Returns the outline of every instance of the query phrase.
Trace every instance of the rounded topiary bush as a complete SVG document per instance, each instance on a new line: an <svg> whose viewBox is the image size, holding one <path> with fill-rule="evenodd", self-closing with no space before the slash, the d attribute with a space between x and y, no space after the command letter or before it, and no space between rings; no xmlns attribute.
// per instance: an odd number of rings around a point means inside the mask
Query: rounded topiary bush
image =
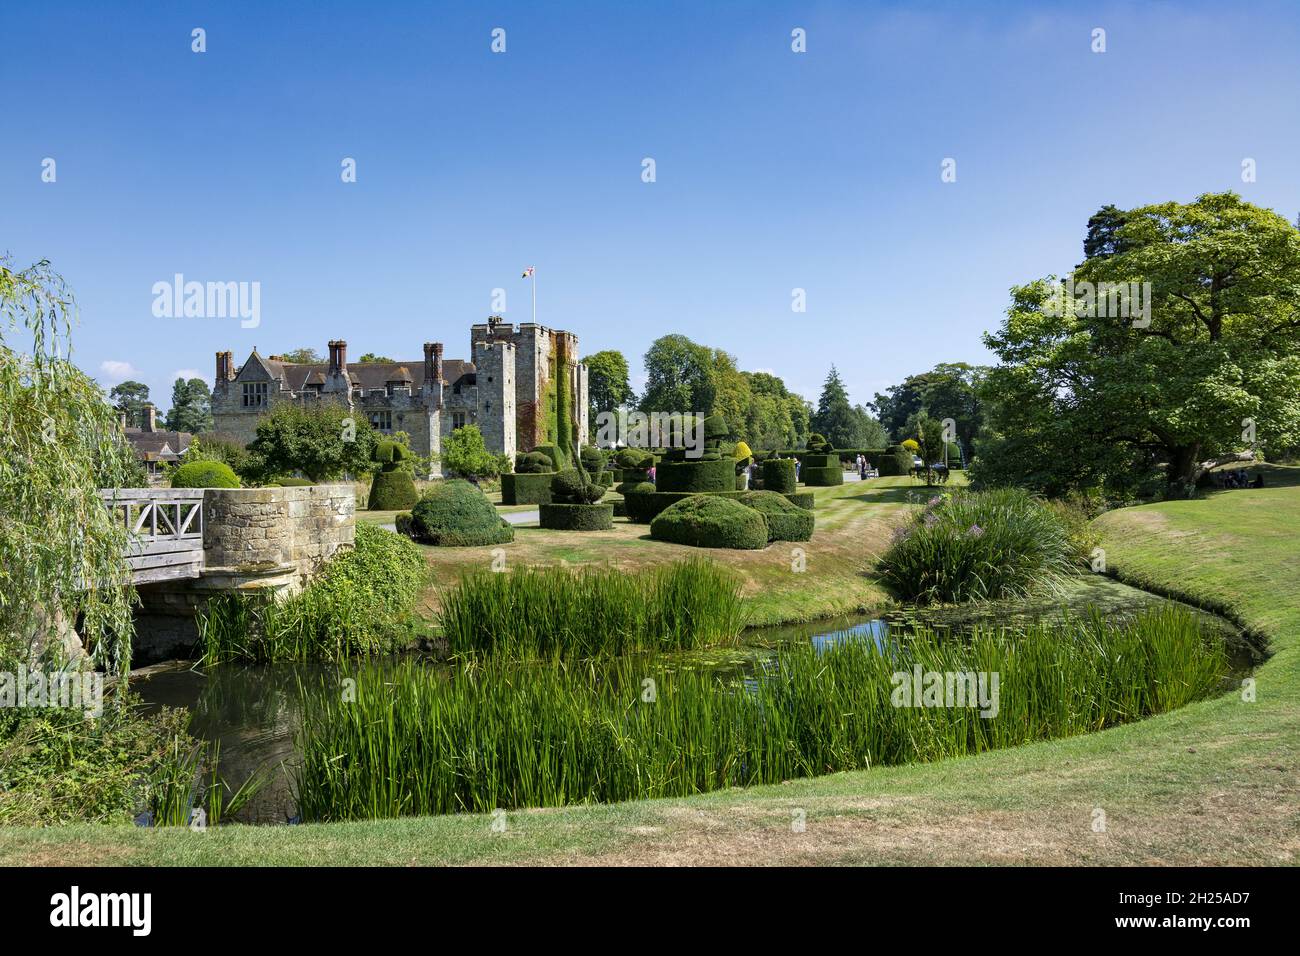
<svg viewBox="0 0 1300 956"><path fill-rule="evenodd" d="M538 451L534 451L515 456L515 474L534 474L554 471L554 463L550 457Z"/></svg>
<svg viewBox="0 0 1300 956"><path fill-rule="evenodd" d="M773 491L756 491L747 493L739 499L740 503L761 513L768 523L768 541L808 541L812 536L815 521L813 513L789 501L785 496Z"/></svg>
<svg viewBox="0 0 1300 956"><path fill-rule="evenodd" d="M535 446L533 452L546 456L552 464L552 469L557 470L561 470L568 465L568 460L567 455L563 453L559 447L555 445L544 444Z"/></svg>
<svg viewBox="0 0 1300 956"><path fill-rule="evenodd" d="M552 503L581 504L589 504L597 502L605 495L605 488L580 472L576 469L570 469L558 473L551 478L550 488Z"/></svg>
<svg viewBox="0 0 1300 956"><path fill-rule="evenodd" d="M477 487L466 481L455 479L440 482L432 486L412 509L408 533L417 540L439 546L477 546L507 543L514 540L514 528L498 515L494 507Z"/></svg>
<svg viewBox="0 0 1300 956"><path fill-rule="evenodd" d="M374 511L383 511L404 510L412 508L420 498L412 477L407 471L396 468L389 470L387 468L374 474L367 502L368 509Z"/></svg>
<svg viewBox="0 0 1300 956"><path fill-rule="evenodd" d="M171 488L240 488L241 482L227 463L214 461L199 461L181 465L171 475L170 482Z"/></svg>
<svg viewBox="0 0 1300 956"><path fill-rule="evenodd" d="M797 492L796 465L795 459L781 458L771 458L762 462L761 469L763 489L784 494Z"/></svg>
<svg viewBox="0 0 1300 956"><path fill-rule="evenodd" d="M711 495L696 495L678 501L660 513L650 524L650 534L653 539L699 547L739 549L762 549L768 544L768 529L766 520L761 513L734 500Z"/></svg>

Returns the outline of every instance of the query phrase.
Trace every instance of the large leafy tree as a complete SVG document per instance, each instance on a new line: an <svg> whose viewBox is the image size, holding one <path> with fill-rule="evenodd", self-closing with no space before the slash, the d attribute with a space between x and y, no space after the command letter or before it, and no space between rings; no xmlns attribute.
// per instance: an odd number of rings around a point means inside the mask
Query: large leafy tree
<svg viewBox="0 0 1300 956"><path fill-rule="evenodd" d="M716 392L714 369L714 356L712 350L679 334L670 334L655 340L643 358L647 376L647 385L640 402L641 410L648 412L687 413L709 413L714 407Z"/></svg>
<svg viewBox="0 0 1300 956"><path fill-rule="evenodd" d="M494 477L510 469L511 463L508 457L494 454L488 450L480 429L475 425L466 425L455 429L442 443L440 458L445 471L450 475L464 477L471 480Z"/></svg>
<svg viewBox="0 0 1300 956"><path fill-rule="evenodd" d="M325 361L324 357L314 349L309 347L303 347L287 351L277 357L282 361L295 364L320 364Z"/></svg>
<svg viewBox="0 0 1300 956"><path fill-rule="evenodd" d="M877 393L871 406L887 430L898 438L915 437L904 434L909 420L922 411L940 421L950 417L956 424L956 436L968 449L983 423L983 412L977 387L985 369L965 363L940 363L929 371L909 376L900 383L887 389L885 393Z"/></svg>
<svg viewBox="0 0 1300 956"><path fill-rule="evenodd" d="M111 388L109 397L118 411L125 412L127 417L127 424L134 427L140 426L143 418L143 409L150 399L150 391L147 385L133 380L127 380Z"/></svg>
<svg viewBox="0 0 1300 956"><path fill-rule="evenodd" d="M1162 471L1168 494L1187 493L1206 467L1249 451L1253 441L1285 448L1300 439L1300 234L1282 217L1227 193L1203 195L1191 204L1169 202L1106 215L1117 224L1089 232L1107 237L1089 244L1090 255L1071 275L1075 283L1150 283L1149 311L1131 307L1127 316L1108 308L1051 308L1057 299L1047 279L1013 289L1011 306L1000 330L984 338L1002 362L990 374L981 392L991 404L989 437L981 444L979 476L988 481L1019 481L1049 490L1100 484L1116 487L1148 480Z"/></svg>
<svg viewBox="0 0 1300 956"><path fill-rule="evenodd" d="M123 673L129 665L132 597L128 572L121 557L127 541L126 530L100 499L100 489L120 488L134 480L138 468L100 387L67 360L75 303L63 280L45 261L17 271L7 258L0 258L0 669L8 670L42 652L57 657L63 649L49 640L58 622L81 622L80 631L99 667ZM30 351L16 351L4 338L16 329Z"/></svg>
<svg viewBox="0 0 1300 956"><path fill-rule="evenodd" d="M336 480L348 475L357 476L372 469L372 452L379 437L365 419L354 415L341 405L329 403L309 406L282 404L258 422L255 439L247 449L260 460L262 477L286 475L299 471L314 482Z"/></svg>
<svg viewBox="0 0 1300 956"><path fill-rule="evenodd" d="M199 378L184 379L178 377L173 384L172 403L165 420L165 427L170 430L195 434L210 431L213 425L213 419L211 409L211 393L205 381Z"/></svg>
<svg viewBox="0 0 1300 956"><path fill-rule="evenodd" d="M616 350L603 350L586 357L582 362L588 367L588 387L590 420L594 423L598 414L611 411L634 401L633 391L629 383L629 369L627 361L623 354Z"/></svg>

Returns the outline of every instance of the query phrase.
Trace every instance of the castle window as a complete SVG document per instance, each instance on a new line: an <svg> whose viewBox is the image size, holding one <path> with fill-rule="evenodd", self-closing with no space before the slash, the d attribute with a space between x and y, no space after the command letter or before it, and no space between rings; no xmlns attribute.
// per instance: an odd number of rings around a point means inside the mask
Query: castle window
<svg viewBox="0 0 1300 956"><path fill-rule="evenodd" d="M391 411L385 410L380 411L373 411L369 413L369 422L374 429L384 432L392 432L392 415Z"/></svg>
<svg viewBox="0 0 1300 956"><path fill-rule="evenodd" d="M452 414L452 424L453 430L462 427L466 424L466 413L462 411L454 411Z"/></svg>
<svg viewBox="0 0 1300 956"><path fill-rule="evenodd" d="M266 408L268 399L268 384L264 382L257 382L253 383L242 383L242 404L244 408Z"/></svg>

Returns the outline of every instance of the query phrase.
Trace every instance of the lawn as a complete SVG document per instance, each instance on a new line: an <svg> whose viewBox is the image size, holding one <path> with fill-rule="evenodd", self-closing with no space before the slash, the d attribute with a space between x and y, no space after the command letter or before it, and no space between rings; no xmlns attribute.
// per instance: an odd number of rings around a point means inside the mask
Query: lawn
<svg viewBox="0 0 1300 956"><path fill-rule="evenodd" d="M742 575L751 626L794 623L878 608L888 603L888 595L865 574L905 511L907 498L925 493L924 486L904 476L815 489L817 527L811 542L774 544L762 551L711 550L708 555ZM507 565L602 565L629 569L700 554L698 549L649 539L648 527L616 518L611 532L563 532L542 530L534 523L517 526L514 542L499 546ZM467 568L489 566L498 548L430 548L425 548L434 571L434 585L425 597L424 612L431 615L437 606L439 587L454 583ZM518 506L518 511L535 510L537 506Z"/></svg>
<svg viewBox="0 0 1300 956"><path fill-rule="evenodd" d="M0 864L435 864L439 863L646 864L1295 864L1300 857L1300 635L1300 469L1272 469L1266 489L1222 492L1197 501L1164 503L1112 512L1098 520L1110 570L1117 576L1221 610L1270 641L1273 656L1257 670L1254 702L1234 693L1106 732L925 765L882 768L687 798L509 813L505 832L494 832L489 816L477 815L269 828L230 826L204 832L87 826L41 829L0 829ZM900 489L886 481L819 491L824 540L811 542L808 575L831 573L847 584L879 545L881 532L898 518ZM616 552L617 534L598 544L567 544L570 561L599 560ZM784 579L764 563L749 567L742 558L737 564L760 588ZM564 556L522 536L510 554ZM869 583L856 593L872 601ZM630 531L628 549L643 545ZM756 606L775 606L766 594Z"/></svg>

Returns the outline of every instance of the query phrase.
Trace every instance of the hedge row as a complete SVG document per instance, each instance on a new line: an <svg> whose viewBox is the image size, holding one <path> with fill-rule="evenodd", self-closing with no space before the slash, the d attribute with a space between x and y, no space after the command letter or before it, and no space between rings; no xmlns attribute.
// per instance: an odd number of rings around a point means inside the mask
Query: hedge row
<svg viewBox="0 0 1300 956"><path fill-rule="evenodd" d="M727 456L713 460L664 461L657 465L655 483L658 490L664 492L677 492L698 493L736 491L736 467L734 459Z"/></svg>
<svg viewBox="0 0 1300 956"><path fill-rule="evenodd" d="M837 463L829 466L813 466L807 465L803 466L800 472L800 476L805 486L820 487L834 486L843 484L843 468Z"/></svg>

